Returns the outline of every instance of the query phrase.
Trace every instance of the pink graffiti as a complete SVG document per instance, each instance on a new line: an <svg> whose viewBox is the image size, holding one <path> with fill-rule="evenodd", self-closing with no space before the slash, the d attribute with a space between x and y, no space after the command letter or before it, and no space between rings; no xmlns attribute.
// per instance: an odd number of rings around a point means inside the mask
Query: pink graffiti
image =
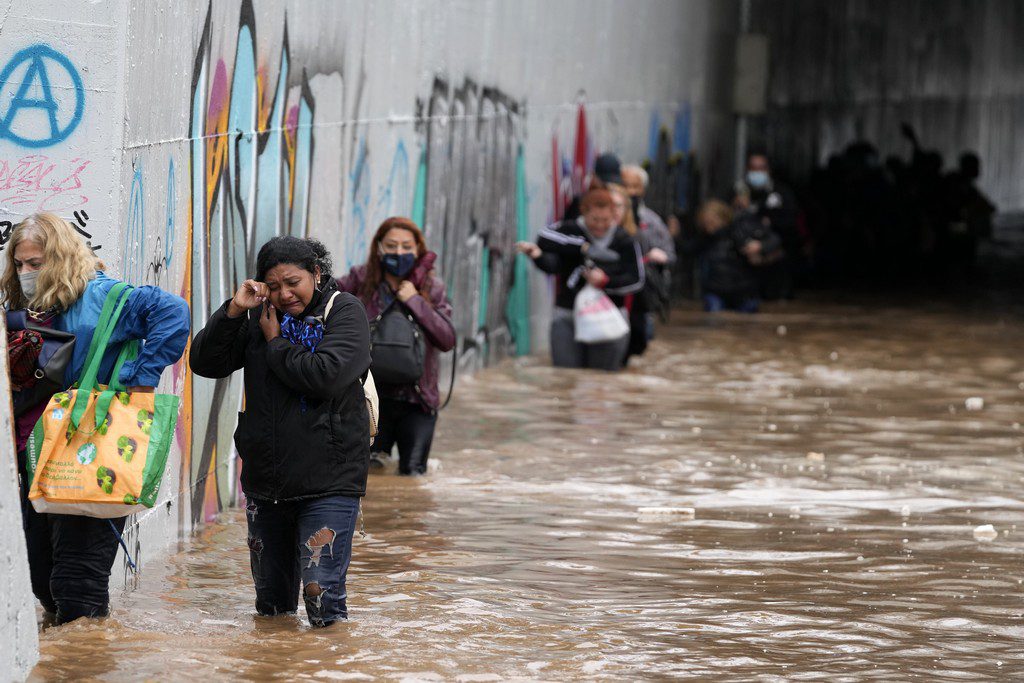
<svg viewBox="0 0 1024 683"><path fill-rule="evenodd" d="M90 200L81 191L83 184L81 176L91 162L77 157L66 161L59 160L55 161L44 155L29 155L16 159L0 159L0 205L14 213L31 213L39 211L67 212L85 205Z"/></svg>
<svg viewBox="0 0 1024 683"><path fill-rule="evenodd" d="M289 135L294 139L296 131L298 127L299 111L299 105L293 105L288 111L286 116L285 127Z"/></svg>
<svg viewBox="0 0 1024 683"><path fill-rule="evenodd" d="M208 118L212 121L217 121L223 111L226 115L226 107L229 95L228 88L227 68L223 60L218 60L210 92L208 110Z"/></svg>

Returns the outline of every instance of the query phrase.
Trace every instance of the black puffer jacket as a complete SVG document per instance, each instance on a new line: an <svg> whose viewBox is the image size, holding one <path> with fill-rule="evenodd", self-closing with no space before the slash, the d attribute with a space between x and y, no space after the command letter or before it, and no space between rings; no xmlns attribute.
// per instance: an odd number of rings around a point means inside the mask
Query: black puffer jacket
<svg viewBox="0 0 1024 683"><path fill-rule="evenodd" d="M189 364L196 375L221 379L244 367L245 412L240 414L234 440L243 462L241 481L246 496L275 501L320 497L330 495L364 496L369 462L369 418L360 380L370 366L368 323L363 305L351 294L339 293L335 301L315 353L282 337L266 342L258 321L259 308L235 319L227 317L227 303L215 312L206 326L193 338ZM336 289L333 279L328 279L323 292L317 292L301 318L322 318L328 300Z"/></svg>
<svg viewBox="0 0 1024 683"><path fill-rule="evenodd" d="M781 246L779 237L756 217L742 214L729 225L710 235L701 234L697 239L696 251L700 253L704 263L702 285L705 292L714 294L756 297L758 289L758 275L756 269L742 252L743 247L752 240L761 241L763 254L770 254Z"/></svg>

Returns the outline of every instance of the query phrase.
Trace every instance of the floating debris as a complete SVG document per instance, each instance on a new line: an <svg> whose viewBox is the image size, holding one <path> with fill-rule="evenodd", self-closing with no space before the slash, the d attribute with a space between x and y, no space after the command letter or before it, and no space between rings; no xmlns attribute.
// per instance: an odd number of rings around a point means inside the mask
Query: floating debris
<svg viewBox="0 0 1024 683"><path fill-rule="evenodd" d="M966 409L970 411L976 411L984 409L984 399L981 397L970 397L966 399L965 404Z"/></svg>
<svg viewBox="0 0 1024 683"><path fill-rule="evenodd" d="M655 521L669 521L689 519L695 519L695 509L691 507L641 507L637 509L638 517L638 521L646 522Z"/></svg>
<svg viewBox="0 0 1024 683"><path fill-rule="evenodd" d="M991 541L998 538L998 533L992 524L987 524L978 526L974 529L973 534L974 538L979 541Z"/></svg>
<svg viewBox="0 0 1024 683"><path fill-rule="evenodd" d="M825 453L811 451L806 454L806 460L814 462L823 462L825 459Z"/></svg>

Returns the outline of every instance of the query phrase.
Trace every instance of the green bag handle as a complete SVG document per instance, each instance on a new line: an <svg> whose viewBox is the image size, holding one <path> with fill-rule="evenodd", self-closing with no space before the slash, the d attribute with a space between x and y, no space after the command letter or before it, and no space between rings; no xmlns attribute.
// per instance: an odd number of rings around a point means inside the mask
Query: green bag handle
<svg viewBox="0 0 1024 683"><path fill-rule="evenodd" d="M117 283L108 294L100 318L100 322L106 322L105 327L101 329L99 324L94 332L90 346L89 361L78 384L79 389L76 393L75 403L72 409L71 422L76 431L79 427L81 419L87 407L88 399L82 400L83 392L87 395L96 389L96 383L100 365L107 349L110 338L128 298L124 291L129 287L123 283ZM101 423L102 419L97 419L97 425Z"/></svg>
<svg viewBox="0 0 1024 683"><path fill-rule="evenodd" d="M125 293L129 286L123 283L118 283L108 293L100 319L94 331L87 360L79 379L78 386L88 392L96 388L98 373L109 344L109 340L117 324L128 297Z"/></svg>
<svg viewBox="0 0 1024 683"><path fill-rule="evenodd" d="M124 343L114 366L109 384L109 389L122 392L128 389L120 380L120 374L126 362L135 360L138 356L139 350L139 340L132 339Z"/></svg>
<svg viewBox="0 0 1024 683"><path fill-rule="evenodd" d="M106 294L106 298L103 302L103 307L96 322L96 327L92 333L92 339L89 343L89 351L85 356L85 361L82 365L82 373L75 382L76 389L82 383L82 379L96 354L96 349L99 345L99 338L111 322L111 318L120 296L129 286L124 283L118 283Z"/></svg>
<svg viewBox="0 0 1024 683"><path fill-rule="evenodd" d="M101 425L107 416L111 402L117 392L123 392L128 390L119 379L122 368L127 361L136 359L138 355L138 340L128 340L123 345L113 369L108 389L102 392L96 401L95 419L96 425Z"/></svg>
<svg viewBox="0 0 1024 683"><path fill-rule="evenodd" d="M93 336L83 366L82 374L75 383L74 388L80 386L82 377L84 376L86 370L92 363L99 345L100 337L109 324L110 319L119 297L124 290L130 286L125 283L116 283L108 293L95 328Z"/></svg>

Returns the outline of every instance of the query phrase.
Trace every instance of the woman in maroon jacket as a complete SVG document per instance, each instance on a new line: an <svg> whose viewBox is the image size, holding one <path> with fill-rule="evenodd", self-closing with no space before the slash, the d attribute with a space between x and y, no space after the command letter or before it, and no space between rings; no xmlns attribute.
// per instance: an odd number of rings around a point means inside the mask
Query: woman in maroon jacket
<svg viewBox="0 0 1024 683"><path fill-rule="evenodd" d="M354 267L349 274L337 280L339 289L356 295L364 305L369 321L374 322L392 306L402 307L422 333L425 344L422 374L417 381L404 384L389 384L382 382L375 371L375 379L380 402L380 425L372 450L386 458L397 444L399 453L399 473L405 475L425 474L437 416L439 401L438 379L439 369L439 353L451 350L456 345L456 334L450 319L452 308L443 283L432 270L437 255L428 251L421 231L412 220L402 217L390 217L381 224L372 240L366 264ZM380 460L371 460L371 466L382 467Z"/></svg>

